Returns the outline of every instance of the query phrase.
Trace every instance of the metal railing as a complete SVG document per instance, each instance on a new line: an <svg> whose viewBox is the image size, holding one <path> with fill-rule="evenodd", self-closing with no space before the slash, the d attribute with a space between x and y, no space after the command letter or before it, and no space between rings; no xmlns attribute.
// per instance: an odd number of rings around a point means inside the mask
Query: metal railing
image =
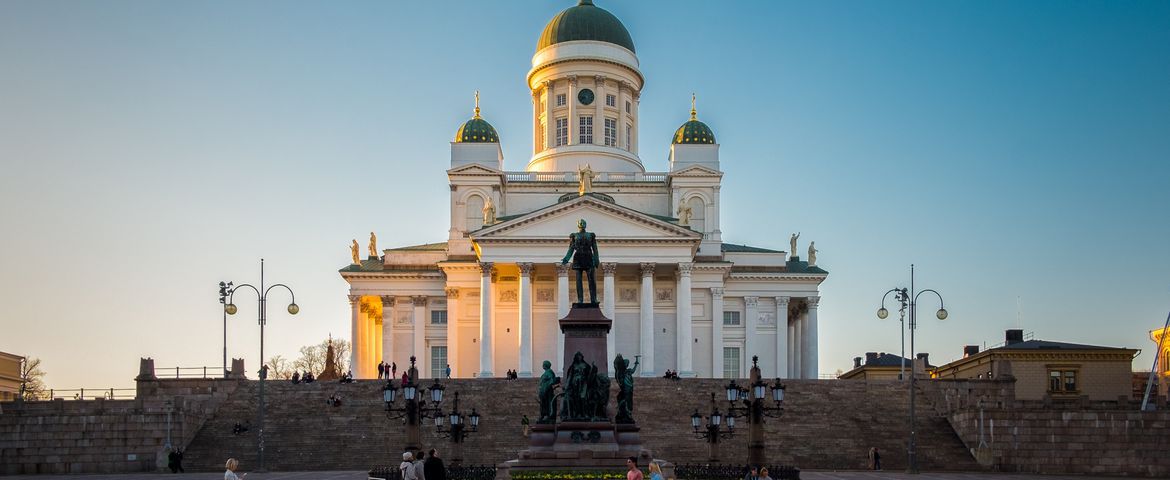
<svg viewBox="0 0 1170 480"><path fill-rule="evenodd" d="M47 393L47 398L43 397L39 398L26 398L25 401L46 401L58 399L73 400L88 400L103 399L107 400L128 399L134 399L136 395L136 388L79 388L77 389L49 389Z"/></svg>
<svg viewBox="0 0 1170 480"><path fill-rule="evenodd" d="M560 182L577 183L580 175L576 172L505 172L505 179L509 182ZM598 172L594 178L593 182L666 182L667 173L661 172Z"/></svg>
<svg viewBox="0 0 1170 480"><path fill-rule="evenodd" d="M161 379L165 378L174 379L203 379L222 378L226 375L221 366L204 366L202 367L168 367L155 369L155 376Z"/></svg>

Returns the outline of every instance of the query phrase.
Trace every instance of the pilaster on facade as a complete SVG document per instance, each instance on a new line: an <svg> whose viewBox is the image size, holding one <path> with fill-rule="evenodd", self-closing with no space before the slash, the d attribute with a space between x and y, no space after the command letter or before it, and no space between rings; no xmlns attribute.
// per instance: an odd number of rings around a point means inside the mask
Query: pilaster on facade
<svg viewBox="0 0 1170 480"><path fill-rule="evenodd" d="M723 378L723 352L724 342L723 327L724 305L724 297L725 289L721 287L710 287L712 302L712 330L711 347L712 345L711 358L712 378Z"/></svg>

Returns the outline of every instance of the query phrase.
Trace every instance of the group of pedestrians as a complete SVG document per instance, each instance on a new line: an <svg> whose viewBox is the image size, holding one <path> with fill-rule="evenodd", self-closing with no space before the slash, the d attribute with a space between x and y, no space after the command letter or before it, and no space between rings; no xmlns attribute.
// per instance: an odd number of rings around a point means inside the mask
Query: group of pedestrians
<svg viewBox="0 0 1170 480"><path fill-rule="evenodd" d="M377 367L378 375L378 379L394 379L397 375L397 367L395 361L388 364L384 362L380 362Z"/></svg>
<svg viewBox="0 0 1170 480"><path fill-rule="evenodd" d="M402 454L402 461L399 466L400 475L402 480L446 480L446 470L445 466L440 458L436 449L429 449L429 457L424 458L423 451L420 449L412 452L408 450Z"/></svg>

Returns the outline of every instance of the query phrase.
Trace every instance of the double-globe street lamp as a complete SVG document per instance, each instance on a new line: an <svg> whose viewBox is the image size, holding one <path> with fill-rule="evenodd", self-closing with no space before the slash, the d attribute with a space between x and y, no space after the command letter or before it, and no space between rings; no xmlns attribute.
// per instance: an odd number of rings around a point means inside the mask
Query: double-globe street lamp
<svg viewBox="0 0 1170 480"><path fill-rule="evenodd" d="M404 403L403 407L395 407L399 388L395 387L393 378L389 379L383 389L383 398L388 418L405 418L407 437L405 451L414 451L421 447L421 419L433 418L438 432L451 438L454 443L461 443L468 433L464 428L463 416L458 410L458 393L455 394L455 404L449 418L452 426L450 430L443 430L442 425L445 416L441 408L445 387L436 380L429 388L430 402L422 397L418 382L418 373L415 356L411 356L406 380L401 387ZM477 431L480 417L474 408L469 418L471 431Z"/></svg>
<svg viewBox="0 0 1170 480"><path fill-rule="evenodd" d="M230 373L227 366L227 309L223 307L223 370L224 378L228 378ZM219 284L219 302L226 307L229 294L233 287L233 282L221 282Z"/></svg>
<svg viewBox="0 0 1170 480"><path fill-rule="evenodd" d="M711 392L711 412L707 419L707 423L703 425L703 417L697 408L691 418L691 424L697 439L705 439L709 445L709 462L719 462L719 440L732 437L735 433L735 416L728 416L726 429L721 429L723 416L716 406L715 394Z"/></svg>
<svg viewBox="0 0 1170 480"><path fill-rule="evenodd" d="M916 310L918 298L921 294L929 292L935 294L940 302L940 306L936 313L936 317L940 320L944 320L949 316L940 293L932 289L915 290L914 265L911 264L910 288L895 288L888 291L883 297L881 306L877 312L878 319L886 319L889 313L885 306L885 301L891 292L895 294L895 301L899 302L902 311L909 307L910 317L908 327L910 334L910 358L915 359L914 333L917 327L916 316ZM915 474L919 473L916 448L915 405L915 398L916 378L915 369L912 365L910 377L909 388L910 401L909 406L909 438L907 450L908 456L907 473Z"/></svg>
<svg viewBox="0 0 1170 480"><path fill-rule="evenodd" d="M462 461L462 442L470 433L478 431L480 416L473 407L470 414L466 418L459 409L459 393L455 391L452 410L446 417L448 421L448 427L444 428L443 421L444 415L435 416L436 433L445 438L449 438L453 444L452 459L452 464L459 465Z"/></svg>
<svg viewBox="0 0 1170 480"><path fill-rule="evenodd" d="M290 297L290 303L287 308L289 314L296 315L299 311L299 307L295 302L295 295L289 286L282 284L276 284L266 287L264 277L264 260L261 259L260 287L249 284L243 284L233 287L228 294L228 302L224 308L226 314L233 315L239 310L234 303L234 293L241 288L248 287L256 293L258 298L258 322L260 326L260 351L259 390L258 421L258 471L266 471L264 452L265 387L265 381L267 377L268 370L264 360L264 329L267 317L266 309L268 294L273 288L281 287L289 291Z"/></svg>
<svg viewBox="0 0 1170 480"><path fill-rule="evenodd" d="M724 438L733 435L736 416L745 418L749 424L748 437L748 462L753 465L765 465L765 447L763 425L765 417L780 418L783 414L783 406L785 387L777 377L771 386L763 381L758 362L758 356L753 356L749 379L749 388L740 386L733 380L724 388L728 405L727 412L725 417L728 423L728 433ZM773 401L772 407L766 404L767 393L770 389ZM693 414L691 418L692 427L696 429L699 420ZM718 437L702 435L709 442L716 442ZM711 423L718 425L718 418L712 418ZM717 409L713 409L713 417L718 413Z"/></svg>

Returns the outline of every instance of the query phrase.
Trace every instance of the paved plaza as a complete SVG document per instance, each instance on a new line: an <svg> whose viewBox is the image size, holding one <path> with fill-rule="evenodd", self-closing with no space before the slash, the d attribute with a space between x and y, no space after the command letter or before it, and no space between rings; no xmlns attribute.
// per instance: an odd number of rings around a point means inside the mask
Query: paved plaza
<svg viewBox="0 0 1170 480"><path fill-rule="evenodd" d="M999 479L1020 480L1090 480L1096 478L1113 478L1107 477L1073 476L973 473L933 473L925 472L915 475L889 471L874 472L866 471L802 471L801 476L802 480L839 480L900 479L931 480L995 480ZM193 473L179 474L146 473L140 474L55 475L21 475L6 477L11 479L48 480L66 480L83 479L90 480L123 479L146 480L210 480L223 478L223 473ZM247 480L367 480L366 472L358 471L319 471L317 472L276 472L248 474Z"/></svg>

